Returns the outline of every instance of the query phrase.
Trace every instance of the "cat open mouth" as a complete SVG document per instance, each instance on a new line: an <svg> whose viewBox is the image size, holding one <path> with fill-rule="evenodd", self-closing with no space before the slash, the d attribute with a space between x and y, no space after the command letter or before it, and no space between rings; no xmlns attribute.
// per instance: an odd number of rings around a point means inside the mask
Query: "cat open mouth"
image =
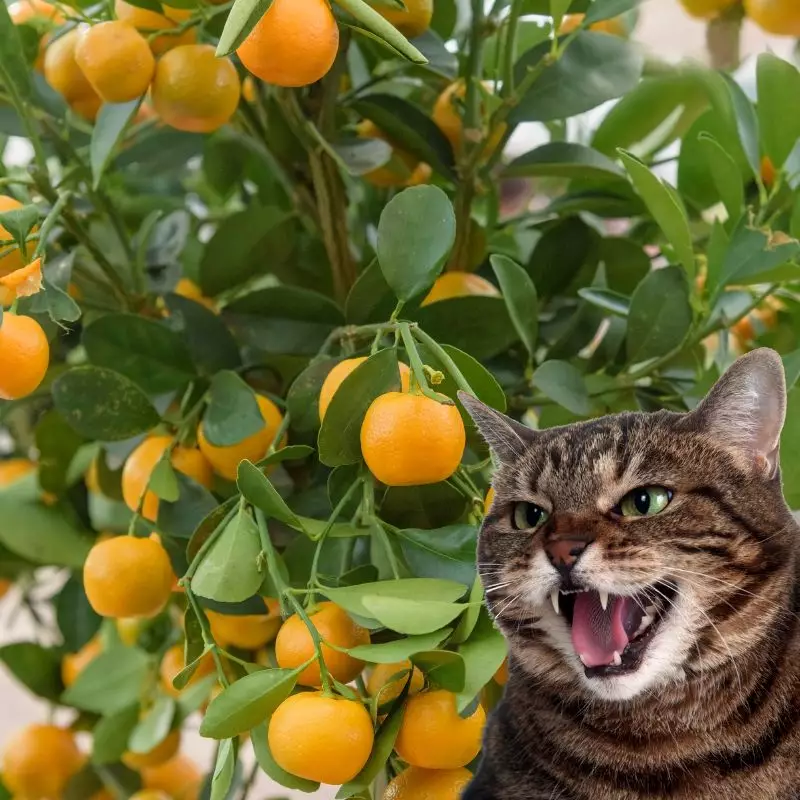
<svg viewBox="0 0 800 800"><path fill-rule="evenodd" d="M584 666L586 677L610 677L634 672L639 668L644 652L667 614L677 590L671 582L660 582L633 596L611 595L594 590L582 591L554 591L551 597L555 610L564 616L570 626L573 645Z"/></svg>

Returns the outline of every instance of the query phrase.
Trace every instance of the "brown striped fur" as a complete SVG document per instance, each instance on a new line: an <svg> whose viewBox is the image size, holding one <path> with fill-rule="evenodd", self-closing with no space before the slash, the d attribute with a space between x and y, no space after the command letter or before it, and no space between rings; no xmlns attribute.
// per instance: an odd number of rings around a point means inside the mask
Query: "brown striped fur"
<svg viewBox="0 0 800 800"><path fill-rule="evenodd" d="M505 696L488 724L482 765L464 800L639 800L644 797L689 800L787 800L800 797L800 652L798 558L800 531L783 499L776 447L785 412L785 390L779 358L771 351L759 350L736 363L699 408L691 413L629 413L534 433L467 397L465 402L500 463L494 481L496 499L484 523L479 542L479 564L489 607L510 646L510 677ZM587 588L631 595L658 581L670 581L677 589L669 614L661 621L635 675L588 678L572 646L567 620L553 611L548 593L561 580L542 552L545 539L572 532L589 533L595 538L575 568L575 581ZM624 520L610 511L629 490L646 485L668 486L675 494L667 509L652 517ZM519 501L535 502L550 511L548 522L532 534L512 527L513 507Z"/></svg>

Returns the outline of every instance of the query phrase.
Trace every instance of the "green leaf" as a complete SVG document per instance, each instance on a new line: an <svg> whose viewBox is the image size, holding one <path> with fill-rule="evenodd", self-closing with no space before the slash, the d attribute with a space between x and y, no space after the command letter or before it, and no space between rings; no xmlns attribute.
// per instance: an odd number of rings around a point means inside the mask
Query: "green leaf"
<svg viewBox="0 0 800 800"><path fill-rule="evenodd" d="M575 143L563 142L550 142L524 154L516 158L505 167L503 173L504 177L559 177L571 179L617 180L625 176L618 165L602 153L589 147Z"/></svg>
<svg viewBox="0 0 800 800"><path fill-rule="evenodd" d="M190 355L179 335L157 321L133 314L109 314L98 319L83 331L82 341L90 361L96 366L114 370L131 380L149 394L160 394L184 387L195 375Z"/></svg>
<svg viewBox="0 0 800 800"><path fill-rule="evenodd" d="M105 715L113 714L137 702L142 695L152 669L151 656L138 648L126 647L116 647L100 654L83 669L75 682L67 689L62 697L63 702L81 709Z"/></svg>
<svg viewBox="0 0 800 800"><path fill-rule="evenodd" d="M784 492L786 501L791 508L795 509L800 508L800 391L795 387L788 395L786 420L781 437L781 472L784 483Z"/></svg>
<svg viewBox="0 0 800 800"><path fill-rule="evenodd" d="M274 452L259 461L256 466L260 468L285 462L286 461L296 461L303 460L315 452L313 447L306 445L289 445Z"/></svg>
<svg viewBox="0 0 800 800"><path fill-rule="evenodd" d="M642 0L595 0L589 5L584 22L590 24L615 17L628 12L637 7L641 4Z"/></svg>
<svg viewBox="0 0 800 800"><path fill-rule="evenodd" d="M192 587L195 593L203 597L224 602L242 602L257 593L262 581L262 577L258 569L257 562L261 549L258 528L249 513L241 508L231 521L230 521L206 554L192 580Z"/></svg>
<svg viewBox="0 0 800 800"><path fill-rule="evenodd" d="M377 620L383 625L399 633L418 635L432 632L452 622L466 609L465 605L439 601L408 599L384 595L369 595L362 597L361 602L369 617Z"/></svg>
<svg viewBox="0 0 800 800"><path fill-rule="evenodd" d="M481 612L478 623L469 639L458 650L464 661L466 672L464 689L457 695L457 704L459 712L463 712L478 695L483 687L490 681L502 663L507 654L507 645L502 635L494 625L485 607Z"/></svg>
<svg viewBox="0 0 800 800"><path fill-rule="evenodd" d="M629 360L635 363L664 355L680 345L689 331L693 317L689 299L689 288L685 273L678 267L666 267L652 272L645 278L633 294L628 318L627 351Z"/></svg>
<svg viewBox="0 0 800 800"><path fill-rule="evenodd" d="M26 238L36 224L40 219L42 215L41 211L37 205L29 204L21 207L6 211L0 212L0 225L6 229L16 241L18 245L21 249L29 249L25 242Z"/></svg>
<svg viewBox="0 0 800 800"><path fill-rule="evenodd" d="M551 360L543 363L535 371L531 382L548 397L571 412L580 416L588 416L591 412L591 403L583 376L576 367L565 361Z"/></svg>
<svg viewBox="0 0 800 800"><path fill-rule="evenodd" d="M547 227L531 253L528 269L536 287L539 298L549 298L562 294L572 294L576 287L590 283L597 269L598 234L577 216L570 216Z"/></svg>
<svg viewBox="0 0 800 800"><path fill-rule="evenodd" d="M348 323L358 325L383 321L389 318L396 304L396 300L384 277L376 258L370 265L361 272L349 292L345 306L345 315Z"/></svg>
<svg viewBox="0 0 800 800"><path fill-rule="evenodd" d="M382 272L386 281L400 301L406 301L421 293L433 284L454 244L456 232L456 222L452 204L446 194L438 187L426 185L406 189L396 195L384 208L379 221L377 251Z"/></svg>
<svg viewBox="0 0 800 800"><path fill-rule="evenodd" d="M42 490L61 496L68 487L67 474L74 457L85 441L66 422L56 410L50 410L39 420L35 431L36 445L39 451L38 466L38 478Z"/></svg>
<svg viewBox="0 0 800 800"><path fill-rule="evenodd" d="M549 0L550 14L553 20L553 26L555 30L560 29L563 19L571 4L572 0Z"/></svg>
<svg viewBox="0 0 800 800"><path fill-rule="evenodd" d="M735 161L725 150L718 141L708 134L701 134L699 138L709 166L714 182L731 221L735 222L742 214L745 199L743 186L739 169Z"/></svg>
<svg viewBox="0 0 800 800"><path fill-rule="evenodd" d="M385 141L375 138L367 138L349 137L340 139L331 144L333 149L346 167L349 174L357 176L364 175L384 165L392 159L392 147Z"/></svg>
<svg viewBox="0 0 800 800"><path fill-rule="evenodd" d="M159 416L143 391L129 379L111 370L92 366L84 366L70 369L55 380L52 387L53 399L56 407L75 431L88 438L109 441L128 439L148 431L159 422Z"/></svg>
<svg viewBox="0 0 800 800"><path fill-rule="evenodd" d="M267 518L274 518L298 530L304 530L302 521L289 507L269 480L258 467L248 460L244 460L239 464L237 480L237 486L242 495L249 502L264 512Z"/></svg>
<svg viewBox="0 0 800 800"><path fill-rule="evenodd" d="M239 679L212 700L199 728L202 736L218 739L230 738L252 729L270 717L279 705L291 694L300 671L284 669L270 669L258 671Z"/></svg>
<svg viewBox="0 0 800 800"><path fill-rule="evenodd" d="M13 93L25 102L30 101L33 93L31 78L31 72L26 61L18 30L10 18L6 4L2 3L0 7L0 52L3 56L0 60L0 82L7 87L13 87Z"/></svg>
<svg viewBox="0 0 800 800"><path fill-rule="evenodd" d="M271 7L272 0L236 0L227 18L215 52L218 57L230 55L242 44L257 23Z"/></svg>
<svg viewBox="0 0 800 800"><path fill-rule="evenodd" d="M56 651L31 642L17 642L0 647L0 659L16 679L37 696L52 702L57 702L62 687L60 665L60 659Z"/></svg>
<svg viewBox="0 0 800 800"><path fill-rule="evenodd" d="M92 130L90 149L90 158L93 182L93 188L97 189L107 166L110 161L115 148L127 126L138 110L141 98L124 103L102 105Z"/></svg>
<svg viewBox="0 0 800 800"><path fill-rule="evenodd" d="M787 391L791 391L794 387L800 377L800 350L796 350L792 352L784 355L783 354L782 359L785 372L786 385Z"/></svg>
<svg viewBox="0 0 800 800"><path fill-rule="evenodd" d="M731 240L723 260L719 277L719 283L722 287L732 283L748 284L764 282L770 271L800 256L800 242L779 232L769 233L750 227L747 220L742 220Z"/></svg>
<svg viewBox="0 0 800 800"><path fill-rule="evenodd" d="M322 385L328 374L341 359L315 356L303 371L299 374L290 387L286 399L286 408L291 418L293 430L305 432L318 430L320 425L319 418L319 396Z"/></svg>
<svg viewBox="0 0 800 800"><path fill-rule="evenodd" d="M415 47L389 22L363 0L337 0L339 6L346 10L372 34L389 45L391 49L396 51L405 58L415 64L426 64L428 59Z"/></svg>
<svg viewBox="0 0 800 800"><path fill-rule="evenodd" d="M417 653L429 650L438 647L452 632L452 628L445 628L434 632L417 636L411 636L380 644L363 645L347 650L353 657L370 663L376 663L389 664L407 660Z"/></svg>
<svg viewBox="0 0 800 800"><path fill-rule="evenodd" d="M529 275L523 268L506 256L500 255L491 255L490 262L499 283L512 322L531 359L534 357L538 332L538 301L535 287Z"/></svg>
<svg viewBox="0 0 800 800"><path fill-rule="evenodd" d="M469 586L475 581L475 556L477 541L477 527L467 524L460 524L432 530L414 529L398 530L397 535L403 554L413 574L419 577L442 578L459 582Z"/></svg>
<svg viewBox="0 0 800 800"><path fill-rule="evenodd" d="M757 111L762 142L764 151L778 171L784 165L800 135L800 73L793 64L767 52L758 55L757 70L758 98Z"/></svg>
<svg viewBox="0 0 800 800"><path fill-rule="evenodd" d="M673 248L690 278L695 275L695 263L691 233L686 212L675 192L652 173L644 164L629 153L621 151L620 155L635 187Z"/></svg>
<svg viewBox="0 0 800 800"><path fill-rule="evenodd" d="M323 464L331 467L358 462L361 458L360 431L365 414L376 397L391 391L400 391L400 379L396 350L384 349L371 356L347 376L333 397L325 416L318 438L319 457Z"/></svg>
<svg viewBox="0 0 800 800"><path fill-rule="evenodd" d="M642 74L643 57L639 48L618 37L583 30L566 48L556 62L546 68L510 114L508 123L515 125L524 122L539 121L543 122L571 117L592 109L607 101L622 96L636 87ZM516 84L520 83L534 66L551 51L551 42L546 42L524 53L515 66Z"/></svg>
<svg viewBox="0 0 800 800"><path fill-rule="evenodd" d="M758 122L755 110L749 99L741 87L729 75L722 73L732 102L739 139L754 176L760 176L760 152Z"/></svg>
<svg viewBox="0 0 800 800"><path fill-rule="evenodd" d="M70 652L76 652L89 642L97 633L103 620L92 608L86 596L81 577L77 575L71 575L55 599L56 619L64 640L64 647Z"/></svg>
<svg viewBox="0 0 800 800"><path fill-rule="evenodd" d="M203 431L210 444L217 446L232 446L263 430L265 423L254 392L235 372L223 371L213 377L209 394L209 403L203 419Z"/></svg>
<svg viewBox="0 0 800 800"><path fill-rule="evenodd" d="M259 766L266 775L280 785L289 789L294 789L308 793L315 792L319 789L319 783L300 778L282 769L277 763L271 753L268 742L267 725L262 723L251 730L251 740L255 757Z"/></svg>
<svg viewBox="0 0 800 800"><path fill-rule="evenodd" d="M481 611L485 605L485 600L482 582L479 575L477 575L472 587L469 597L469 605L465 612L462 616L457 627L452 636L452 643L460 644L467 640L472 634L477 624Z"/></svg>
<svg viewBox="0 0 800 800"><path fill-rule="evenodd" d="M630 299L624 295L608 289L590 287L581 289L578 292L579 296L591 304L618 316L623 317L627 317L630 307Z"/></svg>
<svg viewBox="0 0 800 800"><path fill-rule="evenodd" d="M217 754L216 761L211 781L210 800L225 800L233 781L236 762L235 748L233 740L228 739L221 742Z"/></svg>
<svg viewBox="0 0 800 800"><path fill-rule="evenodd" d="M431 166L433 170L451 181L455 178L455 159L451 144L431 118L415 105L404 99L393 95L376 93L367 95L353 103L353 109L363 117L373 122L388 138L395 145L410 153Z"/></svg>
<svg viewBox="0 0 800 800"><path fill-rule="evenodd" d="M139 720L140 707L138 701L120 710L102 717L95 725L92 731L92 749L91 760L93 764L102 765L118 762L127 749L128 738L136 726Z"/></svg>
<svg viewBox="0 0 800 800"><path fill-rule="evenodd" d="M175 471L170 463L169 459L162 457L156 465L151 474L149 481L149 488L158 497L166 501L173 503L179 499L180 495L180 491Z"/></svg>
<svg viewBox="0 0 800 800"><path fill-rule="evenodd" d="M134 753L145 754L150 752L166 738L170 731L175 717L176 709L175 699L166 695L159 695L155 702L141 719L131 733L128 742L129 749Z"/></svg>
<svg viewBox="0 0 800 800"><path fill-rule="evenodd" d="M433 650L416 654L411 659L413 663L423 671L430 682L437 687L455 693L463 691L465 684L466 669L463 657L458 653L445 650Z"/></svg>

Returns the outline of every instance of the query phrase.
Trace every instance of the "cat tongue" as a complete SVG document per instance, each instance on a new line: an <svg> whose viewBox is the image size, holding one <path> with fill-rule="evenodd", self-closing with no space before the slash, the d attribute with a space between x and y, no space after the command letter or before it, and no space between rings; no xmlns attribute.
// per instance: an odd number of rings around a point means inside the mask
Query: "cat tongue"
<svg viewBox="0 0 800 800"><path fill-rule="evenodd" d="M606 609L602 608L598 591L589 591L578 594L575 601L572 625L572 639L574 647L586 666L593 667L613 664L615 660L615 652L622 653L629 640L626 625L637 608L633 598L618 596L609 597Z"/></svg>

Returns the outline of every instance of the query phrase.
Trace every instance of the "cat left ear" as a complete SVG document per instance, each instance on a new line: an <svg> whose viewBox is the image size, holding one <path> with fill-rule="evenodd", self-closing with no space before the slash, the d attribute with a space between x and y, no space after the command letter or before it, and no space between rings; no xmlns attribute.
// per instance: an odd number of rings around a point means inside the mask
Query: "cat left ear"
<svg viewBox="0 0 800 800"><path fill-rule="evenodd" d="M463 391L458 391L458 398L472 418L481 434L491 449L502 463L512 464L522 456L536 437L536 432L486 405L476 398Z"/></svg>
<svg viewBox="0 0 800 800"><path fill-rule="evenodd" d="M705 429L726 446L744 453L769 477L773 477L778 470L780 437L786 414L786 386L782 361L774 349L760 348L738 359L725 373L691 415Z"/></svg>

